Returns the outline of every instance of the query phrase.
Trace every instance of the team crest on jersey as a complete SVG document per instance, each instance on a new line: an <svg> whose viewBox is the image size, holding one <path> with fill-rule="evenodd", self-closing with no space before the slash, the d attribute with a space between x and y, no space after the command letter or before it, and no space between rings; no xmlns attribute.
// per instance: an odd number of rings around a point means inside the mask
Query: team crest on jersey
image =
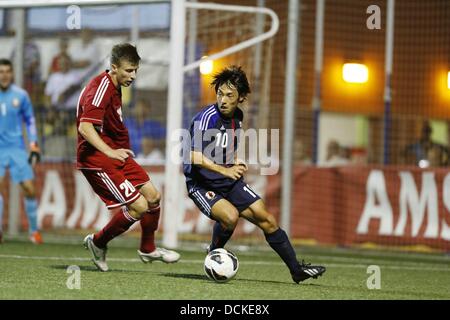
<svg viewBox="0 0 450 320"><path fill-rule="evenodd" d="M13 107L17 107L15 108L19 107L20 103L19 99L15 98L12 100L12 103Z"/></svg>
<svg viewBox="0 0 450 320"><path fill-rule="evenodd" d="M207 191L205 195L207 199L212 200L215 198L216 194L212 191Z"/></svg>

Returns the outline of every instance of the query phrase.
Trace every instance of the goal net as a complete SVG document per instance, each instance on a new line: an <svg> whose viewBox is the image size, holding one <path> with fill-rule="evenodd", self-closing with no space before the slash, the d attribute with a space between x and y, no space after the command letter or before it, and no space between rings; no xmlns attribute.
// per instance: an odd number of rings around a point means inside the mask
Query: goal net
<svg viewBox="0 0 450 320"><path fill-rule="evenodd" d="M0 11L2 57L14 59L18 54L16 46L19 32L23 32L23 66L19 73L24 77L22 85L29 94L34 108L43 161L35 168L39 213L39 224L44 232L70 234L72 230L99 229L107 222L111 215L74 165L76 146L75 107L79 93L89 80L109 66L109 52L114 44L125 41L135 43L142 58L136 83L130 88L122 88L123 116L130 133L131 146L136 155L136 160L147 169L156 188L165 192L166 143L168 115L167 111L170 56L170 2L150 1L140 4L123 4L83 5L81 0L78 4L54 7L34 5L23 9L5 8ZM215 102L215 92L210 86L213 74L232 64L242 66L250 80L253 94L245 112L245 126L260 128L278 127L270 111L270 101L273 65L274 39L269 39L213 61L210 72L196 68L184 73L182 113L182 127L187 129L192 118L203 107ZM272 23L267 14L198 8L186 10L185 65L264 34L272 28ZM177 229L180 239L207 239L211 230L211 221L202 215L189 198L184 185L178 198ZM6 175L4 229L11 234L26 231L28 226L21 195ZM255 170L247 179L263 197L266 193L267 179ZM236 237L262 238L252 225L241 222L236 233ZM264 8L264 1L230 4ZM129 232L139 231L138 223ZM159 235L165 233L161 221Z"/></svg>
<svg viewBox="0 0 450 320"><path fill-rule="evenodd" d="M379 2L355 0L300 0L298 26L297 71L286 68L288 45L289 1L267 0L221 0L219 4L271 9L279 19L279 28L274 36L209 62L209 57L269 31L274 26L270 16L264 13L210 9L205 5L210 1L191 1L205 8L186 7L186 17L171 17L172 1L143 1L137 4L119 4L109 1L74 2L63 6L36 6L34 1L16 1L28 5L21 11L5 5L13 1L0 1L0 58L12 58L15 64L23 48L24 59L16 76L33 101L43 161L35 169L39 211L39 223L45 233L69 233L102 228L111 215L80 173L75 170L74 159L76 147L75 106L77 95L89 79L108 67L108 54L114 44L124 41L135 43L142 59L136 82L131 88L122 91L124 117L129 128L132 148L164 198L171 186L166 184L167 150L168 123L173 115L168 114L171 18L185 19L184 66L204 58L202 65L183 73L181 127L187 129L192 117L204 107L215 102L216 96L210 85L213 74L230 65L242 65L250 81L252 93L244 110L244 127L257 129L256 149L248 144L245 157L251 165L245 181L264 199L268 210L280 221L284 183L281 179L286 77L294 71L296 82L294 131L288 145L293 151L292 190L289 232L295 244L382 247L449 251L450 245L450 180L445 169L449 163L450 41L450 3L442 0L384 0ZM209 241L213 222L203 215L189 198L183 182L179 189L173 221L179 240ZM26 230L27 223L20 195L6 174L3 187L4 206L3 229L11 234ZM232 239L241 244L264 243L262 231L242 218ZM389 3L394 3L392 69L389 82L385 71ZM323 64L320 74L315 69L319 29L323 35ZM137 235L140 227L137 223L129 232L129 236ZM323 3L323 21L318 21L319 3ZM276 169L269 174L262 174L262 170L271 165ZM167 231L161 221L158 237ZM320 108L313 111L313 101L320 101ZM367 78L354 77L367 71Z"/></svg>

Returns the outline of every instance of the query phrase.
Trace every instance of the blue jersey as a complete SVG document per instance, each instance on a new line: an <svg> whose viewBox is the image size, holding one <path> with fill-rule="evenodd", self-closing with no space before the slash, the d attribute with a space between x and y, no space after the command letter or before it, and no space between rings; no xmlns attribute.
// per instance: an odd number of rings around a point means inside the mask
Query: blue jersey
<svg viewBox="0 0 450 320"><path fill-rule="evenodd" d="M26 123L28 143L37 142L37 136L33 108L29 97L26 91L13 84L12 83L6 91L0 90L0 149L5 148L25 148L22 127L23 122Z"/></svg>
<svg viewBox="0 0 450 320"><path fill-rule="evenodd" d="M229 166L234 164L234 156L238 147L239 139L239 135L238 131L242 128L243 113L238 107L231 118L224 117L219 110L216 103L207 107L194 116L190 128L190 137L191 135L190 145L188 150L202 152L204 156L208 158L218 165ZM215 189L226 189L232 186L236 181L220 174L189 163L184 164L184 172L188 189L191 185L198 184Z"/></svg>

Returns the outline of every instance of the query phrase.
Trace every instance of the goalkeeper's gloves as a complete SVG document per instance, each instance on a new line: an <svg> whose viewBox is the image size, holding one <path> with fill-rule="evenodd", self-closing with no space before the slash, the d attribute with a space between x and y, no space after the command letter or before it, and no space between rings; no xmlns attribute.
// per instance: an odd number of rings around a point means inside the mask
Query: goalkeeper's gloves
<svg viewBox="0 0 450 320"><path fill-rule="evenodd" d="M30 152L28 160L28 161L33 167L36 163L40 162L40 150L38 146L37 142L32 142L34 143L30 143Z"/></svg>

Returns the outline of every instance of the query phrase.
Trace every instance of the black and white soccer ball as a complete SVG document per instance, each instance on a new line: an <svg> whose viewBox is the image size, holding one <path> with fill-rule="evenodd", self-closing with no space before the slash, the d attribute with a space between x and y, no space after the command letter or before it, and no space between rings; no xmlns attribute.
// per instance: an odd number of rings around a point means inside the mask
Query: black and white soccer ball
<svg viewBox="0 0 450 320"><path fill-rule="evenodd" d="M239 267L239 263L238 259L236 255L230 251L222 248L218 248L220 249L215 249L209 252L205 258L204 263L204 270L207 276L212 280L216 282L222 283L226 282L230 280L235 276L237 272Z"/></svg>

